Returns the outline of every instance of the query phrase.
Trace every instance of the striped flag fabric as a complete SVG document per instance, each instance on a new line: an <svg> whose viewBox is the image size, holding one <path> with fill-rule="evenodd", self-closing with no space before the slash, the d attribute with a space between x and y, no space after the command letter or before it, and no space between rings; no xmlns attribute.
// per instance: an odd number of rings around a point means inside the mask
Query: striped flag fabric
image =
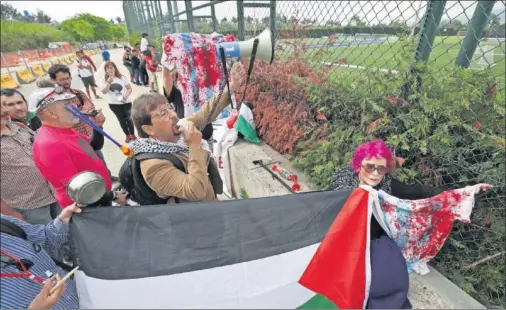
<svg viewBox="0 0 506 310"><path fill-rule="evenodd" d="M240 107L238 117L235 122L234 127L239 133L243 135L245 139L256 144L260 144L262 142L257 135L256 130L252 108L252 105L248 102L243 102Z"/></svg>
<svg viewBox="0 0 506 310"><path fill-rule="evenodd" d="M371 280L370 245L370 222L373 215L398 245L409 263L427 262L438 252L449 233L448 226L455 219L468 220L474 201L474 188L445 192L431 199L411 201L400 200L383 192L364 187L351 190L314 192L266 198L156 206L100 208L84 208L82 213L74 215L70 226L71 246L80 269L75 273L81 308L94 309L195 308L206 309L364 309L368 299ZM407 229L397 229L400 212L409 222L401 224Z"/></svg>
<svg viewBox="0 0 506 310"><path fill-rule="evenodd" d="M302 286L298 282L331 224L345 203L351 191L346 190L339 192L317 192L266 198L223 201L219 203L189 203L166 206L121 207L101 208L84 208L82 214L74 214L70 228L71 244L79 269L75 276L79 295L81 308L94 309L194 308L207 309L256 309L335 308L327 299Z"/></svg>

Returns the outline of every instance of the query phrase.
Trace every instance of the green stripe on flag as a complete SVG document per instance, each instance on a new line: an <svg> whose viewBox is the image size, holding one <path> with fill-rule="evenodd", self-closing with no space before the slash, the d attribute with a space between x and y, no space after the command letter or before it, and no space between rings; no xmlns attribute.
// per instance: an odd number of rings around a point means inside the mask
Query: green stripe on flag
<svg viewBox="0 0 506 310"><path fill-rule="evenodd" d="M235 127L237 131L243 135L245 139L256 144L260 144L261 142L256 133L256 129L241 115L240 114L235 124Z"/></svg>
<svg viewBox="0 0 506 310"><path fill-rule="evenodd" d="M312 298L301 306L300 306L296 309L339 309L339 308L335 306L332 302L325 297L321 295L317 294Z"/></svg>

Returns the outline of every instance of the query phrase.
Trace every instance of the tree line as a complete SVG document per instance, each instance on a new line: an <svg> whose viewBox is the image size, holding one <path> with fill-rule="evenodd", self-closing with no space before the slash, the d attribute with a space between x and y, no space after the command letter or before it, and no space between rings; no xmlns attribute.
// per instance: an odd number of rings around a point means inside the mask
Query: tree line
<svg viewBox="0 0 506 310"><path fill-rule="evenodd" d="M8 3L1 3L0 11L1 13L1 37L0 48L2 52L12 52L27 49L47 49L50 42L67 42L79 45L87 42L106 41L122 41L126 39L127 35L126 26L120 17L116 17L116 24L114 20L107 21L106 19L88 13L78 14L71 18L58 23L43 11L39 10L34 14L22 14L18 10Z"/></svg>

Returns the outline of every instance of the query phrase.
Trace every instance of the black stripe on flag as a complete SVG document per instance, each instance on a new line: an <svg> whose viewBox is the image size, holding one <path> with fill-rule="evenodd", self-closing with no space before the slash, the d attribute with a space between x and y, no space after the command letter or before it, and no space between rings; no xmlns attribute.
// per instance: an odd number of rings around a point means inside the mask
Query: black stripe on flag
<svg viewBox="0 0 506 310"><path fill-rule="evenodd" d="M351 189L336 192L324 191L263 198L204 203L190 203L156 206L84 208L82 214L74 214L70 227L71 242L77 265L87 276L107 280L140 278L174 274L246 262L295 250L321 242L331 224L351 193Z"/></svg>

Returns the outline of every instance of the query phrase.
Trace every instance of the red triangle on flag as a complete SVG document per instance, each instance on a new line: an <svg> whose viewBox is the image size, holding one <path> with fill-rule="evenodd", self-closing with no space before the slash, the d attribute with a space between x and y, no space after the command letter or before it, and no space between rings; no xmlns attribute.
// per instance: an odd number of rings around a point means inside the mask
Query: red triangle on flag
<svg viewBox="0 0 506 310"><path fill-rule="evenodd" d="M369 192L363 189L357 188L352 193L339 213L299 281L302 286L326 297L341 309L359 309L364 308L368 293L370 282L369 236L371 211L369 205Z"/></svg>

